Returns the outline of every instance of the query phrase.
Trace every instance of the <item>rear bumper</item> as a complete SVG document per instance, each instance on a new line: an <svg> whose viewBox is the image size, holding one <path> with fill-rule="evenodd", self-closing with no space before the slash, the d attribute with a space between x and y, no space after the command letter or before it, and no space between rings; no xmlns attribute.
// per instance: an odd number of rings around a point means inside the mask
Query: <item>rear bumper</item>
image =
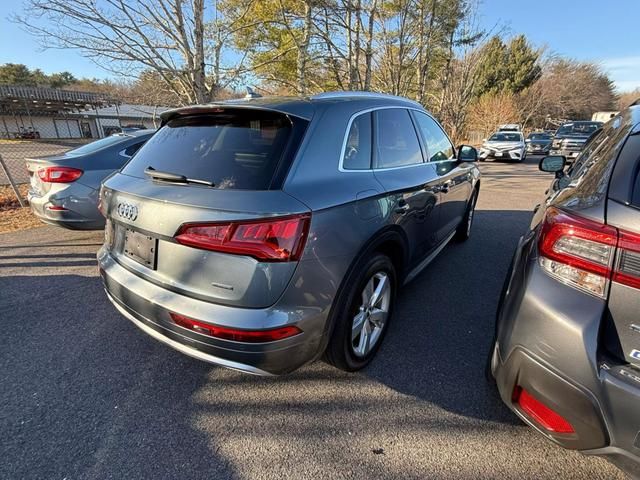
<svg viewBox="0 0 640 480"><path fill-rule="evenodd" d="M110 300L122 314L146 333L173 348L193 357L221 366L259 375L275 375L289 373L317 357L320 349L324 324L326 320L325 314L317 309L300 307L292 308L277 304L265 309L248 309L215 304L192 298L163 288L138 277L113 259L104 247L98 253L98 261L104 286ZM258 343L246 343L214 338L178 326L170 319L170 311L219 326L257 330L292 325L298 326L303 332L296 336L272 342Z"/></svg>
<svg viewBox="0 0 640 480"><path fill-rule="evenodd" d="M82 192L75 191L78 187L74 186L74 191L70 192L66 191L48 195L38 195L31 191L28 195L28 199L32 212L41 220L46 223L71 229L86 230L99 230L104 228L105 220L97 208L96 191L87 187L82 186ZM65 210L50 210L51 206L61 207Z"/></svg>
<svg viewBox="0 0 640 480"><path fill-rule="evenodd" d="M538 265L535 248L530 242L523 242L519 247L501 309L498 313L497 332L492 361L492 369L502 400L522 419L552 441L566 448L608 457L622 468L636 475L640 474L640 378L636 380L619 372L627 366L617 365L606 359L598 349L601 321L606 306L604 300L580 292L562 284L547 275ZM516 384L524 388L571 423L576 433L572 435L551 433L538 426L512 402L512 394Z"/></svg>

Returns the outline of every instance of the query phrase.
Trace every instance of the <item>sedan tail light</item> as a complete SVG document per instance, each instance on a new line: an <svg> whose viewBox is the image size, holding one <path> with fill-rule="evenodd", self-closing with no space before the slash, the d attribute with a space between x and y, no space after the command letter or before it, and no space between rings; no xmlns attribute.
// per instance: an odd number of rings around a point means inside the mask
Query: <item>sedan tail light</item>
<svg viewBox="0 0 640 480"><path fill-rule="evenodd" d="M174 238L178 243L202 249L234 254L251 256L261 261L276 262L297 261L301 256L308 233L310 220L310 214L303 214L291 216L247 221L186 224L182 225Z"/></svg>
<svg viewBox="0 0 640 480"><path fill-rule="evenodd" d="M640 288L640 235L630 233L551 207L546 212L539 241L539 249L541 256L541 266L550 274L564 283L603 298L607 296L607 288L610 280Z"/></svg>
<svg viewBox="0 0 640 480"><path fill-rule="evenodd" d="M72 183L82 176L84 170L68 167L46 167L38 170L37 172L38 176L43 182L50 183Z"/></svg>

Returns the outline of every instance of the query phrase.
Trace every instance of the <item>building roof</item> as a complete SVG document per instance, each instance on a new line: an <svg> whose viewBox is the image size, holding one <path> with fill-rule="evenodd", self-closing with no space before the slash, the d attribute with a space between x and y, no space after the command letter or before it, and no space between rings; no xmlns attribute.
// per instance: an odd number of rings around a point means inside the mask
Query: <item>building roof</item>
<svg viewBox="0 0 640 480"><path fill-rule="evenodd" d="M75 110L86 108L104 107L116 102L107 95L89 92L66 90L52 88L8 85L0 85L0 112L11 113L27 113L37 115L56 113L62 110Z"/></svg>
<svg viewBox="0 0 640 480"><path fill-rule="evenodd" d="M121 118L148 119L159 118L162 112L169 110L168 107L153 106L145 105L123 104L116 105L94 109L88 109L77 113L77 115L105 118Z"/></svg>

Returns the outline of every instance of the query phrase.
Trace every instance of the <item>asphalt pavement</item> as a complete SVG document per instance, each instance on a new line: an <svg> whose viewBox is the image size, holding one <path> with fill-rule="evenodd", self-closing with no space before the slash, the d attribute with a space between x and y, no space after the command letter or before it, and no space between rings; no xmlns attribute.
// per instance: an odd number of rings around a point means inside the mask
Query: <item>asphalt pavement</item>
<svg viewBox="0 0 640 480"><path fill-rule="evenodd" d="M476 219L469 242L449 245L431 265L401 292L389 334L372 365L358 374L345 374L319 361L285 377L263 378L218 368L184 356L150 338L117 313L104 296L94 258L102 238L101 232L71 232L48 226L0 236L0 478L91 479L153 478L330 479L617 479L625 476L604 460L561 449L522 424L504 405L483 375L499 292L516 242L529 223L532 209L552 179L536 170L537 158L528 159L524 164L482 163L483 178Z"/></svg>

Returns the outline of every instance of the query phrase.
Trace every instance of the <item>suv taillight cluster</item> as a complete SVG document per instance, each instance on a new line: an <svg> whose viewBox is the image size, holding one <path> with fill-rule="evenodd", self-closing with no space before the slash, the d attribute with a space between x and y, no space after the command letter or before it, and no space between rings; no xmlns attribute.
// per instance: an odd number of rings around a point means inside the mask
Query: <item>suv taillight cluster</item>
<svg viewBox="0 0 640 480"><path fill-rule="evenodd" d="M309 229L310 217L309 213L284 217L277 217L257 220L214 223L183 224L174 238L178 243L201 249L233 254L250 256L264 262L276 262L297 261L301 256Z"/></svg>
<svg viewBox="0 0 640 480"><path fill-rule="evenodd" d="M566 284L602 298L607 296L609 282L613 280L640 289L640 235L624 231L551 207L546 212L539 241L540 261L542 268L554 277Z"/></svg>

